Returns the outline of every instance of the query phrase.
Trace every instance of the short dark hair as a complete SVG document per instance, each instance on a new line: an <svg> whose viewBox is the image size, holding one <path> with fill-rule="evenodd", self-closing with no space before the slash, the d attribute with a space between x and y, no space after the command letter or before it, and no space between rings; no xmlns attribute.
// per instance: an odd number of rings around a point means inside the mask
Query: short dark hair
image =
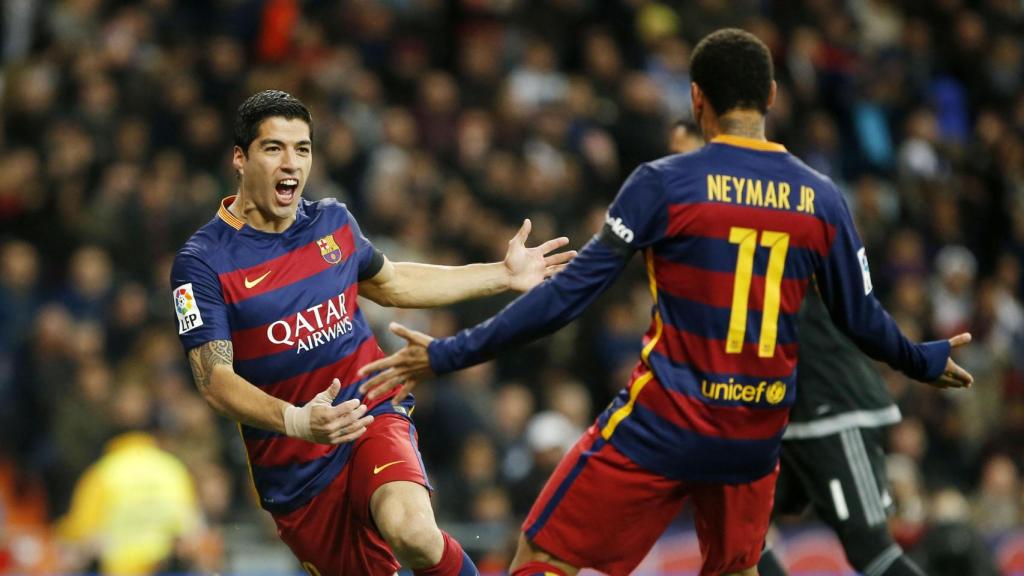
<svg viewBox="0 0 1024 576"><path fill-rule="evenodd" d="M767 110L773 77L772 58L766 45L751 33L735 28L725 28L712 33L701 40L694 49L691 59L691 79L701 90L716 114L721 115L735 108L758 109L763 115Z"/></svg>
<svg viewBox="0 0 1024 576"><path fill-rule="evenodd" d="M286 119L299 119L304 121L309 125L312 138L312 118L310 112L302 102L288 93L280 90L264 90L251 96L240 105L236 113L234 127L234 144L240 147L246 156L250 145L257 137L261 123L266 119L272 117L282 117Z"/></svg>

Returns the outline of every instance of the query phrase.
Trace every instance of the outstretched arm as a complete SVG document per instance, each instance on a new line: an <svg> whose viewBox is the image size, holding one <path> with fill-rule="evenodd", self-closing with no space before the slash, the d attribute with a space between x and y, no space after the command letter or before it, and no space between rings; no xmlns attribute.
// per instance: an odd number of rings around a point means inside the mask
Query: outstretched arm
<svg viewBox="0 0 1024 576"><path fill-rule="evenodd" d="M970 334L960 334L948 340L915 343L908 340L874 295L866 253L853 225L846 204L842 203L838 208L839 212L834 240L820 270L819 279L822 295L836 325L850 337L860 349L873 358L883 361L913 378L940 388L970 387L974 378L951 358L951 350L971 342Z"/></svg>
<svg viewBox="0 0 1024 576"><path fill-rule="evenodd" d="M492 295L509 290L526 291L558 272L577 254L573 251L548 254L569 244L568 238L562 237L551 240L532 248L526 248L525 243L531 229L531 222L527 219L517 233L509 242L509 246L504 262L458 266L444 266L405 262L395 263L385 260L380 272L359 284L360 294L381 305L408 308L421 308L441 306L468 299Z"/></svg>
<svg viewBox="0 0 1024 576"><path fill-rule="evenodd" d="M438 340L398 327L391 329L408 341L407 347L393 355L362 367L359 372L360 377L375 372L379 372L361 386L360 392L369 392L367 398L372 399L398 386L403 388L393 401L400 402L416 383L435 374L442 374L483 362L505 350L553 332L573 320L615 280L636 251L652 246L664 236L667 227L668 199L657 170L646 163L632 173L609 208L604 227L560 273L517 299L494 317L453 337Z"/></svg>
<svg viewBox="0 0 1024 576"><path fill-rule="evenodd" d="M434 375L461 369L487 360L506 350L555 331L579 316L586 307L610 286L625 266L632 252L627 246L614 247L598 237L589 242L563 272L520 297L492 318L452 337L438 340L396 324L392 325L392 331L408 340L407 347L388 357L366 365L359 370L360 377L377 371L381 371L361 386L360 392L368 392L367 400L373 399L396 387L402 386L402 391L393 401L400 402L415 384Z"/></svg>
<svg viewBox="0 0 1024 576"><path fill-rule="evenodd" d="M188 354L195 382L202 397L218 412L241 423L318 443L338 444L354 440L360 436L372 420L372 416L364 416L367 407L354 399L332 406L333 401L341 385L336 378L328 388L301 408L267 394L234 372L233 365L233 346L230 340L214 340L191 349Z"/></svg>

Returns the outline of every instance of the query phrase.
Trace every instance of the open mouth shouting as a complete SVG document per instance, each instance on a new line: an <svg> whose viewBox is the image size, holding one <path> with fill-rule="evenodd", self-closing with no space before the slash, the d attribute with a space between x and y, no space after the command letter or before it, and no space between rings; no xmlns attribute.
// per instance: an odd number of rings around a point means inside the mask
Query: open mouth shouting
<svg viewBox="0 0 1024 576"><path fill-rule="evenodd" d="M285 178L277 182L275 187L277 203L281 206L287 206L291 205L294 199L299 183L298 179L294 178Z"/></svg>

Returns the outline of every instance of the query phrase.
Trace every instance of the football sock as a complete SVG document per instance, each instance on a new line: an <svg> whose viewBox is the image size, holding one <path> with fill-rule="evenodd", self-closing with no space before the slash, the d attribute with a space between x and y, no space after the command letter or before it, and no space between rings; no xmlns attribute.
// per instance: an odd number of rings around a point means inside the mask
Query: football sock
<svg viewBox="0 0 1024 576"><path fill-rule="evenodd" d="M901 555L883 572L879 573L879 576L924 576L924 572L912 561L905 555Z"/></svg>
<svg viewBox="0 0 1024 576"><path fill-rule="evenodd" d="M444 550L440 561L433 567L413 571L416 576L480 576L477 568L458 542L443 530Z"/></svg>
<svg viewBox="0 0 1024 576"><path fill-rule="evenodd" d="M865 554L851 554L851 547L846 548L847 555L851 560L853 567L866 576L924 576L924 572L904 554L901 548L893 542L881 552L866 562L862 559ZM851 539L847 538L847 543Z"/></svg>
<svg viewBox="0 0 1024 576"><path fill-rule="evenodd" d="M511 572L510 576L566 576L562 570L545 562L535 561L525 563Z"/></svg>
<svg viewBox="0 0 1024 576"><path fill-rule="evenodd" d="M759 576L786 576L788 574L776 555L775 555L770 547L763 551L757 567Z"/></svg>

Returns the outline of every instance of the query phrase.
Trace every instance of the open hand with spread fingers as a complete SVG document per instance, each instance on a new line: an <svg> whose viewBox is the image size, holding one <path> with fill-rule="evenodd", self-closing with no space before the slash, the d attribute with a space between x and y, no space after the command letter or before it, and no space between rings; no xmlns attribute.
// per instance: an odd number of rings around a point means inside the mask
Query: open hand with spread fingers
<svg viewBox="0 0 1024 576"><path fill-rule="evenodd" d="M532 222L526 218L521 227L509 242L505 258L503 262L509 275L509 289L525 292L565 268L572 259L577 255L577 251L573 250L551 254L550 253L567 245L570 241L566 236L549 240L533 248L527 248L525 244L532 228Z"/></svg>
<svg viewBox="0 0 1024 576"><path fill-rule="evenodd" d="M365 365L358 372L358 377L362 378L368 374L379 372L360 386L359 392L367 395L365 400L370 401L398 387L402 387L392 403L398 405L410 393L417 383L435 376L430 366L427 348L434 338L424 333L409 329L400 324L393 322L388 327L393 333L405 339L407 343L405 347L391 355Z"/></svg>
<svg viewBox="0 0 1024 576"><path fill-rule="evenodd" d="M947 359L946 369L938 379L931 382L930 385L937 388L969 388L973 382L973 376L960 366L951 357ZM970 343L972 338L970 333L961 333L949 339L951 351Z"/></svg>

